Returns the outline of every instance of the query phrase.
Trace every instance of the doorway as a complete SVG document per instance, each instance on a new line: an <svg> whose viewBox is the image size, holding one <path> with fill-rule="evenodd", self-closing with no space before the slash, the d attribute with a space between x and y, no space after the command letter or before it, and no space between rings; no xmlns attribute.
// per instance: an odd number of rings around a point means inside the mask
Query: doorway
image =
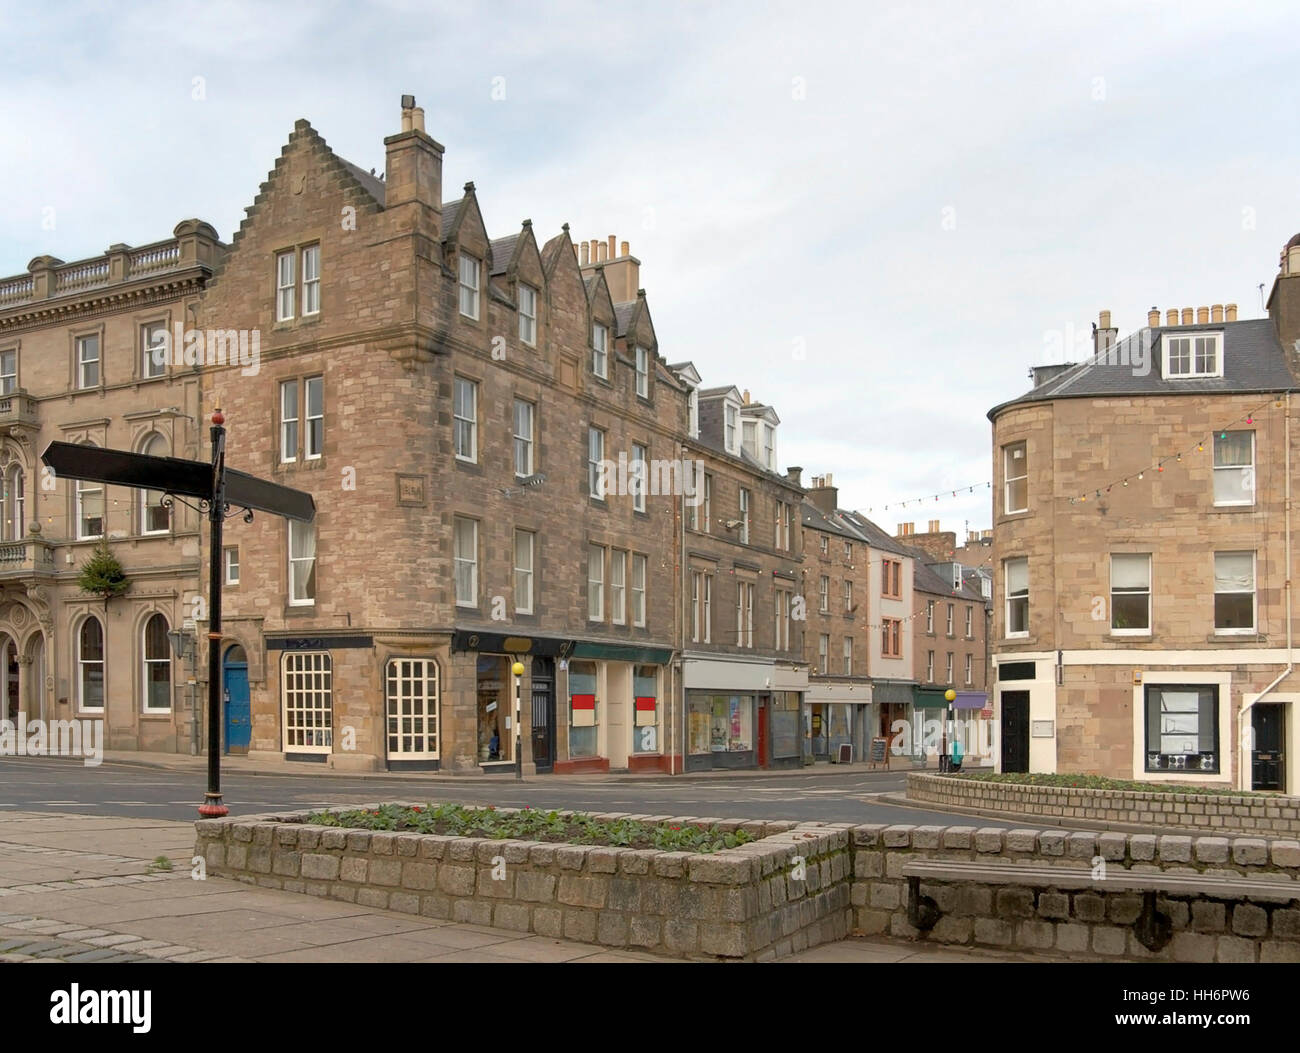
<svg viewBox="0 0 1300 1053"><path fill-rule="evenodd" d="M555 756L555 704L554 659L543 657L533 657L531 665L531 732L532 754L538 775L553 772Z"/></svg>
<svg viewBox="0 0 1300 1053"><path fill-rule="evenodd" d="M226 651L223 666L223 700L226 753L247 755L251 741L251 706L246 653L241 645L234 645Z"/></svg>
<svg viewBox="0 0 1300 1053"><path fill-rule="evenodd" d="M1006 773L1026 773L1029 769L1029 691L1003 691L1001 697L1000 733L1002 742L1001 755L1001 772Z"/></svg>
<svg viewBox="0 0 1300 1053"><path fill-rule="evenodd" d="M1284 791L1286 786L1286 776L1284 760L1285 724L1285 706L1281 703L1259 703L1252 707L1253 748L1251 752L1252 768L1252 790Z"/></svg>
<svg viewBox="0 0 1300 1053"><path fill-rule="evenodd" d="M768 700L769 696L761 695L758 700L757 717L756 756L758 767L765 770L769 765L769 729L768 725L769 719Z"/></svg>
<svg viewBox="0 0 1300 1053"><path fill-rule="evenodd" d="M19 666L17 645L12 638L5 637L3 648L3 665L5 680L5 696L8 719L17 724L21 707Z"/></svg>

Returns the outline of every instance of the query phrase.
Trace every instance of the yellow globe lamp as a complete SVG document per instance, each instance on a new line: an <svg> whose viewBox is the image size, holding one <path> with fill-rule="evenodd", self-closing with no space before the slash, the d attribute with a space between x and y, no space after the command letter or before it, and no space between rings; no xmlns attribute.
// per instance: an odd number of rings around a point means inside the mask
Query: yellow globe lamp
<svg viewBox="0 0 1300 1053"><path fill-rule="evenodd" d="M955 700L956 694L955 690L949 689L944 693L945 700L951 703Z"/></svg>
<svg viewBox="0 0 1300 1053"><path fill-rule="evenodd" d="M512 673L516 676L522 676L525 671L524 665L520 662L516 661L512 666Z"/></svg>

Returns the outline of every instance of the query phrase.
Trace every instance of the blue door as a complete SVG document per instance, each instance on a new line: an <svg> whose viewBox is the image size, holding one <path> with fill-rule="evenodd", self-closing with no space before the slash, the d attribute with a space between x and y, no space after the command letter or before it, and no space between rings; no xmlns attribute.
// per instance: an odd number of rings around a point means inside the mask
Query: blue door
<svg viewBox="0 0 1300 1053"><path fill-rule="evenodd" d="M224 666L224 690L223 697L225 720L226 751L232 753L247 753L251 740L251 711L247 665L246 661L231 661L234 657L243 658L242 648L235 647L228 652Z"/></svg>

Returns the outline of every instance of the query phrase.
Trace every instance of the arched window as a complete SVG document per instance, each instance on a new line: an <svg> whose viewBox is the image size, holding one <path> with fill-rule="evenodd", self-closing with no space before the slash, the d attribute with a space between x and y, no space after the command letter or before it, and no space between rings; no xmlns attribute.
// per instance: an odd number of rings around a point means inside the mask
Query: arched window
<svg viewBox="0 0 1300 1053"><path fill-rule="evenodd" d="M141 490L139 518L141 534L159 534L168 532L171 526L170 509L162 503L164 495L161 491ZM169 455L166 440L155 432L147 438L140 447L140 452L150 456L163 457Z"/></svg>
<svg viewBox="0 0 1300 1053"><path fill-rule="evenodd" d="M25 474L20 466L14 464L4 477L3 536L6 541L20 541L25 535Z"/></svg>
<svg viewBox="0 0 1300 1053"><path fill-rule="evenodd" d="M95 539L105 536L105 490L103 484L91 481L78 480L75 484L75 519L78 539ZM87 441L83 445L94 447L94 443Z"/></svg>
<svg viewBox="0 0 1300 1053"><path fill-rule="evenodd" d="M162 614L155 613L145 623L143 633L143 672L144 694L143 704L146 711L167 710L171 708L171 656L168 635L168 622Z"/></svg>
<svg viewBox="0 0 1300 1053"><path fill-rule="evenodd" d="M77 639L77 665L78 703L81 710L104 710L104 638L102 625L96 617L90 615L81 625Z"/></svg>

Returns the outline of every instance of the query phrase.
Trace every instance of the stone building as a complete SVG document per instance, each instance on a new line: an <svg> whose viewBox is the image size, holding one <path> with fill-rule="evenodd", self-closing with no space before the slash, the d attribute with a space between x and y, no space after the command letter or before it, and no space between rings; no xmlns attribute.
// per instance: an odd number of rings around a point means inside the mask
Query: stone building
<svg viewBox="0 0 1300 1053"><path fill-rule="evenodd" d="M798 717L809 679L804 661L803 587L799 570L803 552L798 511L803 492L797 467L782 475L777 466L778 415L772 407L751 401L749 392L732 387L701 388L701 377L691 362L670 366L688 394L688 424L681 455L694 466L695 493L684 505L679 593L683 599L681 652L684 687L685 769L796 767L802 763Z"/></svg>
<svg viewBox="0 0 1300 1053"><path fill-rule="evenodd" d="M319 515L308 528L261 516L228 528L226 635L221 676L247 686L252 722L248 753L346 767L419 767L474 772L515 764L515 691L522 693L522 763L543 772L669 766L670 700L682 692L672 660L677 616L673 586L680 498L659 474L639 487L633 463L675 460L687 420L687 392L662 361L634 256L611 240L575 246L566 229L541 242L527 219L512 234L492 238L473 183L454 201L442 192L442 147L425 132L421 109L404 105L401 132L386 138L386 173L378 178L336 156L305 120L299 122L249 211L200 307L202 324L262 330L262 367L254 378L226 368L206 372L205 407L222 407L230 433L230 464L313 494ZM526 669L518 685L510 670L517 659Z"/></svg>
<svg viewBox="0 0 1300 1053"><path fill-rule="evenodd" d="M45 255L31 261L25 274L0 280L0 475L4 479L0 554L0 668L4 675L5 718L99 721L104 748L191 752L201 748L188 662L174 658L168 632L187 632L191 649L200 556L199 517L194 509L155 493L57 479L40 465L40 453L54 440L178 457L204 456L199 364L183 353L199 295L225 251L214 229L199 219L178 223L171 238L143 246L113 245L102 255L69 263ZM79 570L103 543L127 575L127 592L109 599L80 590Z"/></svg>
<svg viewBox="0 0 1300 1053"><path fill-rule="evenodd" d="M1292 666L1290 475L1296 454L1290 409L1300 322L1300 238L1286 248L1265 319L1238 320L1234 304L1150 313L1145 327L1121 342L1107 312L1101 312L1093 360L1075 366L1039 368L1034 390L989 412L993 430L996 570L993 655L1003 770L1058 771L1265 789L1300 790L1300 686Z"/></svg>
<svg viewBox="0 0 1300 1053"><path fill-rule="evenodd" d="M910 722L914 694L912 671L913 637L913 556L864 515L838 508L838 490L831 475L814 476L800 514L805 532L804 576L808 623L804 651L810 670L805 709L806 752L815 759L835 760L844 744L851 745L854 760L866 758L872 738L893 739L897 721Z"/></svg>

